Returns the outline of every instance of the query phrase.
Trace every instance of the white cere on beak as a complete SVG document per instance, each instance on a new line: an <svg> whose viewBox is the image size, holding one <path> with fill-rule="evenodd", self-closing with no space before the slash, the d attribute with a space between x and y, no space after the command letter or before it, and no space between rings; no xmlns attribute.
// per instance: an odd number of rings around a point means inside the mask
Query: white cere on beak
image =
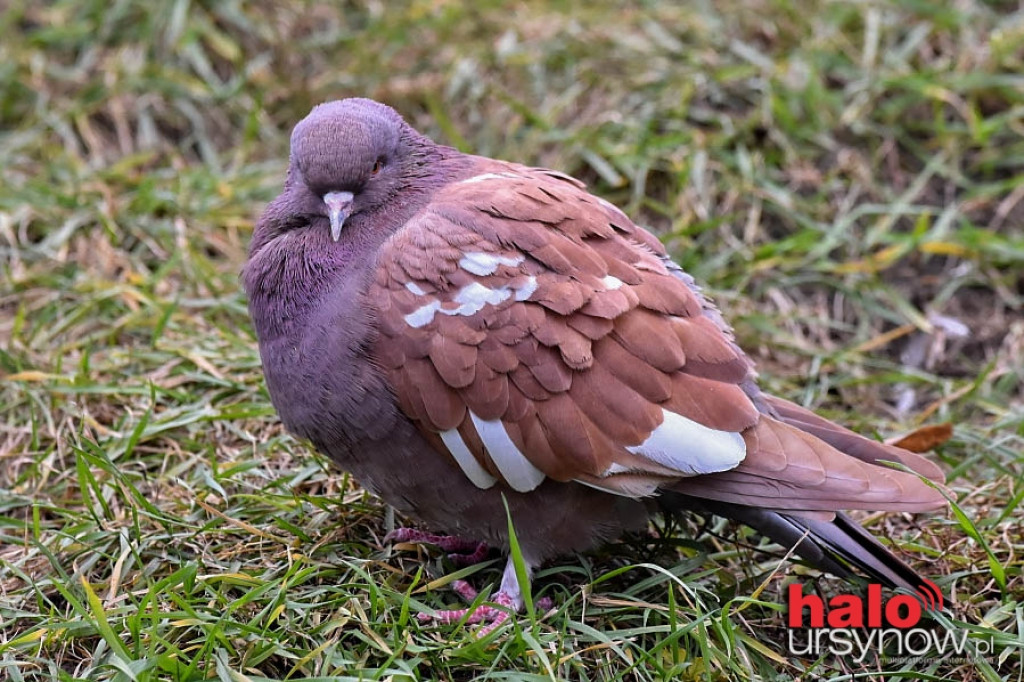
<svg viewBox="0 0 1024 682"><path fill-rule="evenodd" d="M332 241L338 242L344 223L349 216L352 209L353 195L351 192L331 192L324 195L323 199L328 208Z"/></svg>

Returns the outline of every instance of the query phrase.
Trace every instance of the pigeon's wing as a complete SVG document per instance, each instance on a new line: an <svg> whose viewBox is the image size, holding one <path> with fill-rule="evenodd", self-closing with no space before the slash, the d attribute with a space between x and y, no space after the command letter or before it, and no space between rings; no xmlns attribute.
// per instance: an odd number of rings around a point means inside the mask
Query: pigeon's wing
<svg viewBox="0 0 1024 682"><path fill-rule="evenodd" d="M841 508L927 509L942 504L941 496L911 475L863 462L768 414L754 383L751 365L714 309L685 274L667 258L660 243L613 206L587 193L579 182L553 171L495 164L479 174L446 187L383 246L369 294L380 332L372 352L387 371L400 405L439 451L451 456L468 478L482 488L502 482L520 493L532 490L546 478L577 481L618 494L640 497L683 482L690 494L732 501L769 499L771 507L831 510Z"/></svg>

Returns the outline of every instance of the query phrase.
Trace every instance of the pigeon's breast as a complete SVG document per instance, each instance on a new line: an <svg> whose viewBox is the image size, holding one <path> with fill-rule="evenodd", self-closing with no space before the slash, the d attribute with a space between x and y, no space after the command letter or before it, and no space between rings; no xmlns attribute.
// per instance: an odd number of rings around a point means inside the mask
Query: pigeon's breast
<svg viewBox="0 0 1024 682"><path fill-rule="evenodd" d="M336 264L298 239L281 239L264 247L247 265L246 277L250 313L257 336L267 386L272 401L286 427L336 457L357 442L385 434L397 416L385 380L375 364L369 361L368 349L374 335L365 301L366 284L372 265L365 259Z"/></svg>
<svg viewBox="0 0 1024 682"><path fill-rule="evenodd" d="M319 306L313 306L273 337L260 340L260 348L268 389L275 407L287 428L298 435L309 439L322 449L332 451L343 446L352 446L361 441L386 436L397 415L385 378L375 363L369 361L368 350L373 334L364 306L359 305L360 296L347 296L342 292L331 292Z"/></svg>

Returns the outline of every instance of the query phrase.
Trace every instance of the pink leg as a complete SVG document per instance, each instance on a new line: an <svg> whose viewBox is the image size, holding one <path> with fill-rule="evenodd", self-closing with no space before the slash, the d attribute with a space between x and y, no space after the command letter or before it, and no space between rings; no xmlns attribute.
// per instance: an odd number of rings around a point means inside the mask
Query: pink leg
<svg viewBox="0 0 1024 682"><path fill-rule="evenodd" d="M511 614L522 610L523 602L513 563L510 558L504 572L501 587L497 593L492 596L490 604L481 604L471 611L470 608L438 611L433 614L420 613L417 617L422 622L436 621L445 624L457 622L465 619L468 624L485 623L477 633L477 637L484 637L509 619ZM467 581L457 580L451 584L453 590L461 596L464 601L472 603L479 594ZM552 607L552 601L546 597L535 602L537 609L544 611Z"/></svg>
<svg viewBox="0 0 1024 682"><path fill-rule="evenodd" d="M489 546L483 542L479 542L471 552L453 552L448 554L448 558L457 566L462 567L468 566L483 562L487 557L490 550Z"/></svg>
<svg viewBox="0 0 1024 682"><path fill-rule="evenodd" d="M448 553L449 559L459 566L466 566L481 562L486 558L489 548L486 543L473 541L451 536L437 535L428 533L412 528L401 527L394 530L384 538L384 542L405 542L419 544L431 544Z"/></svg>

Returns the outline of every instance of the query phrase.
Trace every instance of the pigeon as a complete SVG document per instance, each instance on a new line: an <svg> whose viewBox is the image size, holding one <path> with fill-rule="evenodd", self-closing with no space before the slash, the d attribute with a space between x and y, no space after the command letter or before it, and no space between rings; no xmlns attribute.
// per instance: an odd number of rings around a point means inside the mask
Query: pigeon
<svg viewBox="0 0 1024 682"><path fill-rule="evenodd" d="M283 192L269 203L256 225L242 276L269 394L283 424L401 513L444 537L404 528L395 538L430 541L480 558L479 546L508 550L511 519L527 575L550 558L592 549L627 532L644 528L652 512L694 510L735 519L788 548L819 569L847 578L860 574L888 586L913 590L922 582L918 574L846 514L844 510L929 511L947 505L942 469L921 455L868 439L760 388L753 364L736 343L732 330L693 278L673 262L658 239L571 176L552 170L465 154L416 132L395 110L371 99L353 98L319 104L293 130ZM497 621L523 606L523 589L510 557L497 593L473 615L458 609L437 617Z"/></svg>

